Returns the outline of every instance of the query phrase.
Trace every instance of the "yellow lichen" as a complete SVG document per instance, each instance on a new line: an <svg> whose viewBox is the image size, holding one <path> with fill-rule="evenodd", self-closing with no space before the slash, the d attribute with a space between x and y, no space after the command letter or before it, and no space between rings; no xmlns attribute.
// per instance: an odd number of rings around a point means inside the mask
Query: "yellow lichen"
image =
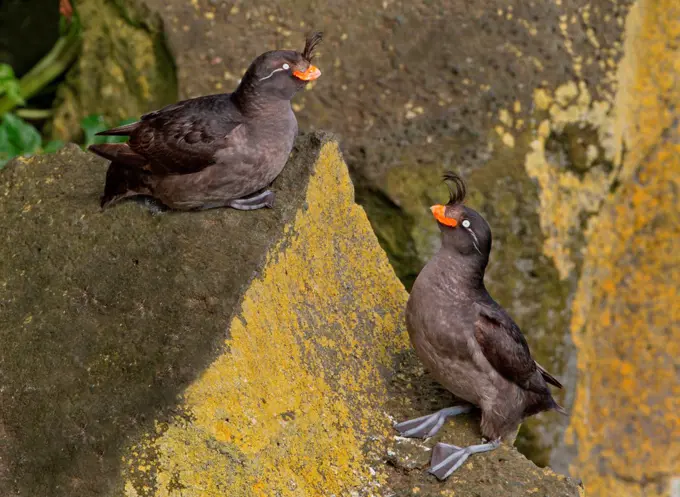
<svg viewBox="0 0 680 497"><path fill-rule="evenodd" d="M174 77L170 77L170 56L158 47L159 37L151 30L144 28L145 22L125 22L118 4L102 0L78 1L78 11L83 23L81 52L64 85L59 90L52 126L52 137L65 141L73 140L81 132L80 119L91 114L102 114L112 124L122 119L129 119L149 110L176 100L176 82ZM101 64L102 56L106 56L106 64Z"/></svg>
<svg viewBox="0 0 680 497"><path fill-rule="evenodd" d="M680 106L680 4L674 0L641 0L631 8L627 19L624 57L619 67L619 88L616 98L615 135L618 143L617 156L623 159L618 191L608 197L589 235L582 276L573 307L572 334L579 351L579 383L568 438L577 443L578 454L571 470L583 478L590 496L669 496L672 477L680 473L680 383L677 372L680 367L680 284L677 276L680 264L677 247L680 236L680 211L678 205L680 186L680 132L677 111Z"/></svg>
<svg viewBox="0 0 680 497"><path fill-rule="evenodd" d="M562 277L566 278L575 270L580 259L579 251L585 221L592 215L596 213L619 173L620 153L613 136L617 134L614 128L616 121L611 104L615 79L610 70L596 87L589 88L583 80L565 82L552 92L544 88L534 89L534 121L539 125L530 130L535 136L525 160L527 173L538 182L540 190L540 221L545 237L544 252L552 258ZM580 20L576 15L560 14L558 26L562 35L564 46L576 75L580 78L585 64L592 65L596 57L586 57L576 52L570 31L571 26L579 22L583 24L593 52L603 58L605 53L609 53L609 48L601 45L591 25L591 10L589 5L585 5L579 10ZM591 128L602 151L592 145L583 145L587 149L573 170L565 166L563 156L553 156L545 150L552 134L558 137L566 128ZM513 135L509 111L503 108L499 113L499 120L504 126L499 125L495 128L503 144L509 148L514 148L516 142L522 142L518 135ZM503 48L519 57L524 57L520 49L507 42ZM601 97L596 101L591 96L595 90ZM529 24L519 20L526 29Z"/></svg>
<svg viewBox="0 0 680 497"><path fill-rule="evenodd" d="M617 150L612 139L614 123L610 105L603 101L592 101L588 87L582 81L579 85L569 82L557 88L552 96L544 90L538 90L533 93L537 109L548 109L549 119L541 120L535 130L535 137L525 161L526 172L539 183L540 191L540 223L545 236L544 252L552 258L562 277L566 278L574 269L577 256L574 252L572 239L580 233L583 214L596 213L618 174L618 169L591 168L579 175L558 162L562 157L551 158L546 149L546 144L553 133L560 135L568 125L591 128L597 136L597 141L603 149L605 159L615 165ZM592 165L597 148L586 150L586 166Z"/></svg>
<svg viewBox="0 0 680 497"><path fill-rule="evenodd" d="M272 250L261 276L251 283L232 322L222 355L184 392L183 415L158 430L161 434L146 448L154 452L155 496L263 496L298 497L322 495L347 495L379 485L385 477L369 467L373 460L367 453L378 448L391 428L380 407L386 395L380 368L390 365L394 353L404 349L408 342L396 310L403 308L407 296L376 240L363 210L354 204L350 180L335 143L323 145L306 197L308 208L300 210L279 247ZM129 466L139 465L138 458L132 458ZM134 476L128 472L128 479L137 485Z"/></svg>
<svg viewBox="0 0 680 497"><path fill-rule="evenodd" d="M499 119L504 125L508 127L512 127L513 125L513 118L508 110L504 109L502 109L499 113Z"/></svg>
<svg viewBox="0 0 680 497"><path fill-rule="evenodd" d="M515 140L513 135L509 133L504 133L502 137L502 141L506 147L510 148L514 148L515 144Z"/></svg>

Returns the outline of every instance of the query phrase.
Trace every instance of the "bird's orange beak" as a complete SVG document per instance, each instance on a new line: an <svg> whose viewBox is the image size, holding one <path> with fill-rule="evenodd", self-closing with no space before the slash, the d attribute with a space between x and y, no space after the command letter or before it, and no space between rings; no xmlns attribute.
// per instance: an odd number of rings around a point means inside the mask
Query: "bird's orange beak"
<svg viewBox="0 0 680 497"><path fill-rule="evenodd" d="M452 227L456 227L458 223L456 219L452 218L446 217L445 212L445 205L435 205L430 208L436 220L440 223L444 225Z"/></svg>
<svg viewBox="0 0 680 497"><path fill-rule="evenodd" d="M295 70L292 74L299 79L305 81L312 81L317 79L321 75L321 71L315 66L310 64L308 68L304 72Z"/></svg>

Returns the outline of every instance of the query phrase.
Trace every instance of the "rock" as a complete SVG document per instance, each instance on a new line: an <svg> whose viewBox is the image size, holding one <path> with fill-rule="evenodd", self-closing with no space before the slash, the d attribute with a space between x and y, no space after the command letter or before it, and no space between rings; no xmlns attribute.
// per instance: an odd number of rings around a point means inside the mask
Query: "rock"
<svg viewBox="0 0 680 497"><path fill-rule="evenodd" d="M680 293L678 242L680 235L680 135L678 112L680 105L680 45L680 4L671 0L640 0L627 16L625 55L619 70L620 87L615 104L620 141L626 148L617 187L605 200L598 216L588 233L583 273L573 307L572 332L579 351L578 363L579 379L576 406L568 435L579 450L573 468L586 482L590 495L605 496L615 495L660 497L677 495L680 470L680 308L678 304Z"/></svg>
<svg viewBox="0 0 680 497"><path fill-rule="evenodd" d="M494 249L487 279L492 293L508 309L524 331L537 358L567 385L558 400L568 407L572 404L576 372L574 348L569 334L572 303L581 269L584 229L615 182L619 170L611 153L612 106L616 85L616 68L622 53L623 21L632 0L593 5L587 1L539 2L484 0L471 5L443 0L423 2L346 2L319 6L315 1L297 0L280 5L263 0L222 2L173 0L139 0L162 20L170 52L174 55L180 98L233 90L246 67L257 53L279 47L300 48L305 31L322 28L326 34L317 59L324 75L293 100L302 129L327 128L340 134L360 204L364 207L381 244L407 290L438 244L438 232L426 207L447 197L439 181L444 168L455 169L465 176L473 193L469 204L483 212L494 232ZM517 445L542 466L551 462L566 472L569 454L551 449L559 444L567 422L540 415L523 425Z"/></svg>
<svg viewBox="0 0 680 497"><path fill-rule="evenodd" d="M524 331L536 357L567 385L559 400L576 413L574 427L584 419L588 406L574 405L577 359L570 332L583 347L582 369L594 353L591 339L581 341L581 327L571 324L573 312L583 313L579 288L594 281L589 277L580 282L585 263L590 271L597 271L589 246L600 214L610 211L626 198L609 196L626 182L631 157L650 151L644 139L622 145L623 131L636 122L630 92L638 73L629 67L644 56L631 54L624 68L624 25L634 2L627 0L595 3L583 1L534 2L483 0L472 5L442 0L394 3L346 2L319 7L314 1L296 0L279 6L263 0L221 2L173 0L139 0L162 21L177 70L177 86L181 98L234 89L244 68L257 53L277 47L298 47L304 31L322 28L327 34L317 59L324 76L296 98L295 105L302 128L324 127L340 134L358 198L395 270L408 289L420 269L438 245L438 234L426 207L446 197L438 178L445 167L460 171L468 181L471 191L470 204L484 214L494 231L494 248L487 281L492 293L508 309ZM578 447L564 447L560 440L568 422L540 415L523 425L516 445L536 462L566 473ZM675 40L658 43L670 57L666 65L653 68L660 85L675 87ZM631 33L641 28L639 15L627 24ZM575 462L597 460L586 450ZM600 472L589 467L584 472L599 481ZM662 473L629 483L638 487ZM576 462L571 471L581 473ZM666 109L661 116L675 115Z"/></svg>
<svg viewBox="0 0 680 497"><path fill-rule="evenodd" d="M103 115L111 126L131 118L137 118L144 113L177 101L177 81L173 59L165 43L161 19L138 0L118 0L114 2L102 0L75 0L75 5L83 25L81 54L66 75L66 82L58 88L54 116L49 125L49 132L53 139L67 141L79 139L81 134L80 123L83 118L90 115Z"/></svg>
<svg viewBox="0 0 680 497"><path fill-rule="evenodd" d="M473 458L443 485L425 473L428 451L439 439L462 444L479 440L478 419L471 415L450 422L440 435L426 442L405 442L394 437L391 421L420 414L453 401L427 377L410 350L401 315L407 295L377 241L362 208L354 204L353 188L336 143L326 134L316 133L299 138L288 166L274 184L277 195L275 208L247 213L224 209L205 212L152 214L142 203L128 202L101 213L98 207L106 163L72 145L56 154L16 160L0 171L1 218L0 305L0 494L17 496L176 495L282 496L335 495L577 496L581 490L572 480L536 467L510 446Z"/></svg>

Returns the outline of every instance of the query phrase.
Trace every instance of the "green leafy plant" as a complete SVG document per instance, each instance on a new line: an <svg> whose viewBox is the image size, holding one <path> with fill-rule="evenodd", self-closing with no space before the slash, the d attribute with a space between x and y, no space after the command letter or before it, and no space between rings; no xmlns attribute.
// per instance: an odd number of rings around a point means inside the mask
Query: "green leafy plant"
<svg viewBox="0 0 680 497"><path fill-rule="evenodd" d="M12 158L19 155L35 153L40 148L42 140L40 133L32 126L13 114L8 113L3 116L0 122L0 168Z"/></svg>
<svg viewBox="0 0 680 497"><path fill-rule="evenodd" d="M79 19L70 2L65 0L61 3L60 36L50 51L27 73L18 80L12 67L6 64L0 64L0 169L13 157L44 152L53 152L63 146L63 142L57 140L43 143L43 139L37 129L23 119L45 119L51 115L51 109L14 108L25 106L30 98L38 93L68 68L78 55L81 43L81 27Z"/></svg>
<svg viewBox="0 0 680 497"><path fill-rule="evenodd" d="M19 156L26 156L38 153L53 153L65 144L58 140L44 142L38 130L26 120L39 120L47 118L51 115L51 109L39 109L23 108L29 99L49 84L69 67L78 55L81 42L81 24L71 2L63 0L60 5L62 15L60 19L60 37L48 54L43 57L23 78L17 79L12 67L6 64L0 64L0 169L12 158ZM80 122L84 137L83 148L92 144L124 142L128 138L113 136L95 136L109 127L102 115L89 115ZM126 119L116 125L123 125L134 121L134 119Z"/></svg>
<svg viewBox="0 0 680 497"><path fill-rule="evenodd" d="M61 36L50 51L25 75L21 79L17 80L11 67L4 64L0 66L0 116L12 111L15 107L25 105L26 101L37 93L65 71L75 59L79 53L81 42L81 27L78 17L74 14L68 23L62 18Z"/></svg>
<svg viewBox="0 0 680 497"><path fill-rule="evenodd" d="M24 105L25 101L22 96L19 81L15 76L13 68L9 64L0 63L0 96L5 96L6 99L16 105Z"/></svg>
<svg viewBox="0 0 680 497"><path fill-rule="evenodd" d="M57 140L43 142L43 138L34 126L12 113L5 113L0 120L0 169L11 159L18 156L28 156L38 153L52 153L64 146L64 142ZM89 115L80 122L84 137L83 149L94 143L108 143L125 142L128 137L110 136L96 136L96 133L109 128L102 115ZM134 122L136 119L126 119L114 125L118 126Z"/></svg>

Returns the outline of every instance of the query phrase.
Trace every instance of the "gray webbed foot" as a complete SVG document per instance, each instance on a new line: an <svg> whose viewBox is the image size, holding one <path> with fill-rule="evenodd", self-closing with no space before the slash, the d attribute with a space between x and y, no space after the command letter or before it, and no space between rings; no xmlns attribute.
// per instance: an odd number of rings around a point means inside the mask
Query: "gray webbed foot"
<svg viewBox="0 0 680 497"><path fill-rule="evenodd" d="M439 443L434 447L431 460L431 465L429 472L434 475L440 480L445 480L465 462L470 455L478 453L490 451L495 449L501 444L500 439L491 442L462 448L454 445Z"/></svg>
<svg viewBox="0 0 680 497"><path fill-rule="evenodd" d="M474 408L470 405L460 405L446 408L429 415L405 421L397 424L395 428L403 437L426 438L431 437L437 433L443 425L447 418L460 414L469 412Z"/></svg>
<svg viewBox="0 0 680 497"><path fill-rule="evenodd" d="M227 205L230 207L240 210L254 210L266 207L269 208L273 207L275 195L271 190L267 190L259 194L253 196L240 199L231 200Z"/></svg>

